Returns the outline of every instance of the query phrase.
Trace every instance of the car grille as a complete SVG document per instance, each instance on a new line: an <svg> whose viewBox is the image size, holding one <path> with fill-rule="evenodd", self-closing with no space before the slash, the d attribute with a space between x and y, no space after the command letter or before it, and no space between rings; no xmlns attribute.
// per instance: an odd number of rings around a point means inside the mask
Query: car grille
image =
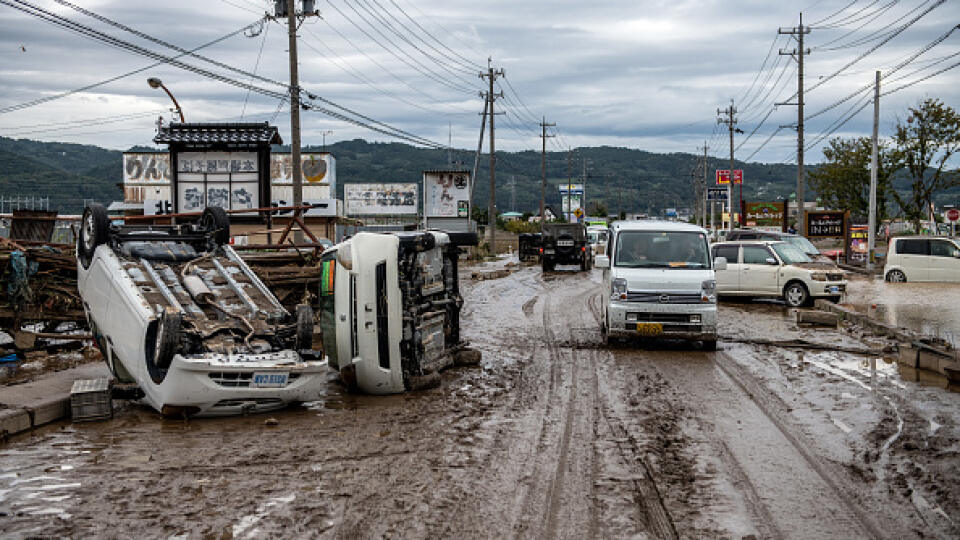
<svg viewBox="0 0 960 540"><path fill-rule="evenodd" d="M827 273L826 276L829 282L830 281L842 281L843 279L843 273Z"/></svg>
<svg viewBox="0 0 960 540"><path fill-rule="evenodd" d="M244 399L244 398L222 400L213 405L213 407L238 407L249 406L254 409L259 408L275 408L283 405L283 400L279 398L256 398L253 397Z"/></svg>
<svg viewBox="0 0 960 540"><path fill-rule="evenodd" d="M253 376L253 372L211 372L208 376L214 382L220 386L229 387L249 387ZM299 373L288 373L287 386L296 381L300 375Z"/></svg>
<svg viewBox="0 0 960 540"><path fill-rule="evenodd" d="M632 316L636 316L636 322L644 322L685 323L689 322L689 314L665 313L627 313L628 320Z"/></svg>
<svg viewBox="0 0 960 540"><path fill-rule="evenodd" d="M701 295L698 293L693 294L689 293L659 293L637 292L627 292L627 302L655 303L670 304L692 304L701 303Z"/></svg>

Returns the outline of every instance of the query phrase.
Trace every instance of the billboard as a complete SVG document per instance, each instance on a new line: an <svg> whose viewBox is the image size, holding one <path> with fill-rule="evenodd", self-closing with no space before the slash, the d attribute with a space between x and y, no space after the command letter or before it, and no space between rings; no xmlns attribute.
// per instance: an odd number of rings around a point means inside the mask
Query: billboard
<svg viewBox="0 0 960 540"><path fill-rule="evenodd" d="M730 183L730 170L716 170L716 181L717 185L725 185ZM742 184L743 178L743 170L734 170L734 184Z"/></svg>
<svg viewBox="0 0 960 540"><path fill-rule="evenodd" d="M228 210L249 209L260 207L258 163L256 152L220 152L179 152L177 163L177 207L179 212L197 212L208 206L217 206Z"/></svg>
<svg viewBox="0 0 960 540"><path fill-rule="evenodd" d="M123 171L125 184L169 184L171 180L170 159L169 153L151 153L132 152L123 154Z"/></svg>
<svg viewBox="0 0 960 540"><path fill-rule="evenodd" d="M578 221L578 212L583 216L583 210L582 206L584 193L584 188L583 184L568 184L564 183L559 185L559 189L561 201L560 209L562 213L568 221Z"/></svg>
<svg viewBox="0 0 960 540"><path fill-rule="evenodd" d="M805 236L811 239L816 238L845 238L847 231L847 216L845 211L807 211L806 227L807 227Z"/></svg>
<svg viewBox="0 0 960 540"><path fill-rule="evenodd" d="M344 185L344 201L346 214L352 216L383 215L418 215L418 187L416 183L352 183Z"/></svg>
<svg viewBox="0 0 960 540"><path fill-rule="evenodd" d="M752 227L771 227L782 228L784 216L784 202L745 202L745 213L746 225Z"/></svg>
<svg viewBox="0 0 960 540"><path fill-rule="evenodd" d="M470 172L458 171L425 171L423 175L424 189L424 212L427 217L467 217L470 191Z"/></svg>
<svg viewBox="0 0 960 540"><path fill-rule="evenodd" d="M301 153L301 161L303 186L314 185L336 186L336 163L332 155L328 153ZM292 185L293 176L292 171L293 167L291 153L272 153L270 157L270 172L271 184L275 186Z"/></svg>

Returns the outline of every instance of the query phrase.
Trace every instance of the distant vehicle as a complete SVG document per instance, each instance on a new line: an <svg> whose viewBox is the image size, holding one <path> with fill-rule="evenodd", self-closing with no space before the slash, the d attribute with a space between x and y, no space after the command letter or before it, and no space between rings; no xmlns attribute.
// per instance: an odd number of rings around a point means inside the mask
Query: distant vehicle
<svg viewBox="0 0 960 540"><path fill-rule="evenodd" d="M607 228L608 224L607 219L593 217L585 218L584 223L588 228L596 226L596 227L600 227Z"/></svg>
<svg viewBox="0 0 960 540"><path fill-rule="evenodd" d="M295 315L288 312L229 245L229 217L221 208L207 207L197 223L166 226L112 225L103 206L91 204L83 212L78 239L78 288L89 325L113 375L121 382L136 383L143 392L143 401L164 415L218 416L279 409L291 402L316 400L325 386L325 365L320 358L312 358L313 312L309 305L298 305Z"/></svg>
<svg viewBox="0 0 960 540"><path fill-rule="evenodd" d="M713 258L722 257L727 260L727 268L716 272L718 296L781 297L789 307L807 306L814 298L825 297L838 302L846 290L847 283L844 272L829 263L815 262L794 245L783 241L740 241L713 244L712 249Z"/></svg>
<svg viewBox="0 0 960 540"><path fill-rule="evenodd" d="M711 260L706 230L694 225L663 221L617 221L610 229L610 253L596 256L596 266L604 269L603 301L601 327L604 337L632 337L673 338L701 341L705 350L715 350L717 337L717 317L715 269L720 270L727 266L723 259Z"/></svg>
<svg viewBox="0 0 960 540"><path fill-rule="evenodd" d="M463 303L458 284L458 262L461 246L477 246L477 235L473 233L448 233L433 231L378 233L362 232L324 252L321 258L323 277L321 288L321 322L324 350L331 368L338 371L347 386L372 394L388 394L423 388L439 384L439 371L455 363L467 363L465 358L476 353L466 349L460 338L460 311Z"/></svg>
<svg viewBox="0 0 960 540"><path fill-rule="evenodd" d="M815 262L833 262L830 258L820 252L818 248L811 243L806 237L795 234L775 231L767 231L751 229L735 229L727 234L724 241L738 241L761 240L784 241L799 249Z"/></svg>
<svg viewBox="0 0 960 540"><path fill-rule="evenodd" d="M542 241L542 237L541 233L521 233L518 237L518 257L520 261L538 261L540 256L540 249Z"/></svg>
<svg viewBox="0 0 960 540"><path fill-rule="evenodd" d="M589 225L587 228L587 238L594 257L599 254L605 254L609 235L609 228L605 225Z"/></svg>
<svg viewBox="0 0 960 540"><path fill-rule="evenodd" d="M543 272L550 272L554 270L557 264L567 265L578 264L582 271L589 270L592 266L592 254L587 240L586 229L581 223L548 223L543 225L542 232L541 259Z"/></svg>
<svg viewBox="0 0 960 540"><path fill-rule="evenodd" d="M920 236L903 236L890 239L884 271L886 282L960 282L960 243L957 238Z"/></svg>

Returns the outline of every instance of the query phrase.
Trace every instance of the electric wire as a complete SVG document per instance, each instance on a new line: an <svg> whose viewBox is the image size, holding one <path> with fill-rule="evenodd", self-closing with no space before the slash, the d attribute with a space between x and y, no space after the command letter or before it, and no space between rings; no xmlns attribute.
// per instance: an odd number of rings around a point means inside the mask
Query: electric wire
<svg viewBox="0 0 960 540"><path fill-rule="evenodd" d="M191 65L108 35L37 7L24 0L0 0L0 2L77 33L131 52L159 60L206 77L241 88L250 89L264 95L277 98L284 98L286 94L256 86L201 68ZM381 127L374 126L321 106L304 102L304 108L317 111L361 127L430 147L445 148L442 144L434 142L371 118L321 97L308 93L309 100L316 100L340 109ZM243 71L232 67L233 71ZM264 79L257 75L256 79ZM33 10L25 9L23 5Z"/></svg>
<svg viewBox="0 0 960 540"><path fill-rule="evenodd" d="M480 70L484 68L480 63L474 63L446 45L420 24L412 17L394 0L389 0L398 10L424 33L453 55L459 58L475 69ZM445 29L441 25L441 29Z"/></svg>
<svg viewBox="0 0 960 540"><path fill-rule="evenodd" d="M267 39L268 31L270 27L266 26L263 31L263 35L254 67L253 74L256 74L262 56L264 45ZM251 90L247 89L244 100L240 116L241 120L243 119L250 94ZM251 84L253 81L251 77Z"/></svg>

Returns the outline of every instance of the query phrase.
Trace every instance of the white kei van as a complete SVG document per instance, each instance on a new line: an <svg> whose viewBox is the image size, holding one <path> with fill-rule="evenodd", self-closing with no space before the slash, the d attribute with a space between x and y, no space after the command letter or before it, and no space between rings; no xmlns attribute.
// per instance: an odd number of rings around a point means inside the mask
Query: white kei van
<svg viewBox="0 0 960 540"><path fill-rule="evenodd" d="M960 282L960 246L955 238L922 236L904 236L890 239L884 270L885 280L892 282L924 282Z"/></svg>
<svg viewBox="0 0 960 540"><path fill-rule="evenodd" d="M602 329L604 337L655 337L700 340L706 350L715 350L717 337L717 315L715 269L726 269L726 259L711 261L706 229L681 222L652 221L618 221L611 226L606 255L596 256L596 268L604 268L604 283Z"/></svg>

